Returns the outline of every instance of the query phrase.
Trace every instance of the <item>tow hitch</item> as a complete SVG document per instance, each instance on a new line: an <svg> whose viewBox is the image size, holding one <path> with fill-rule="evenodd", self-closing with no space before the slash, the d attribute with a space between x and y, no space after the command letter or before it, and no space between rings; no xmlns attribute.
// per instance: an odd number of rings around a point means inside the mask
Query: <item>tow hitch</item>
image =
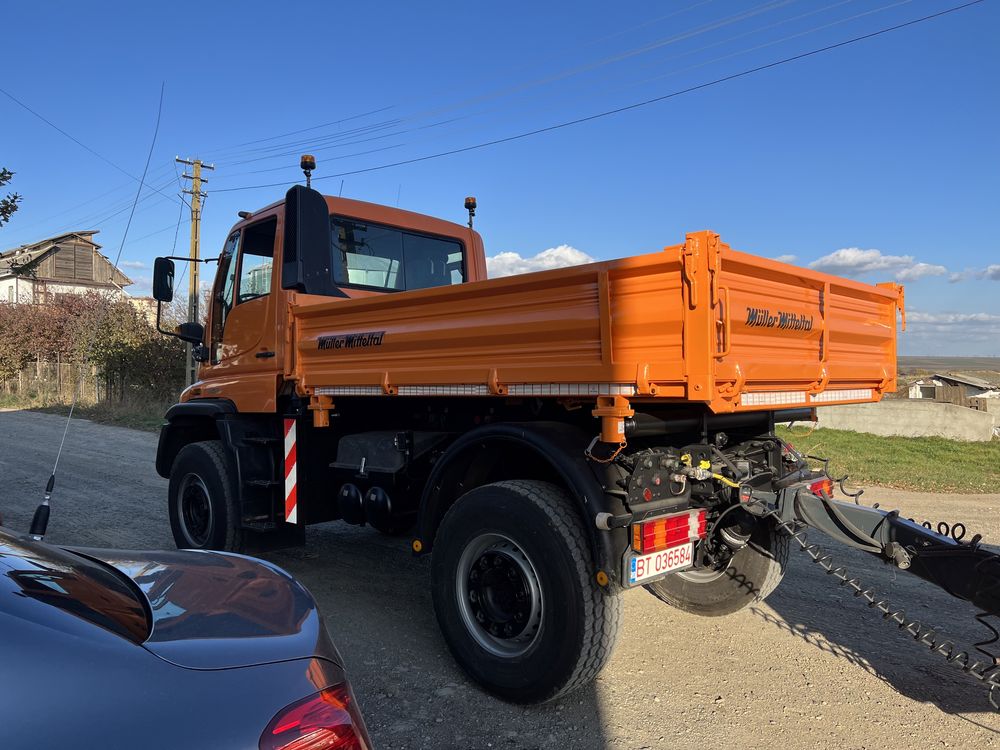
<svg viewBox="0 0 1000 750"><path fill-rule="evenodd" d="M841 586L848 588L869 607L881 613L882 618L965 673L983 682L988 687L991 706L1000 712L1000 659L983 647L1000 642L1000 633L987 619L1000 616L1000 555L983 548L979 534L964 542L965 526L939 524L940 533L932 529L929 523L919 524L892 511L850 503L832 500L825 489L813 490L806 486L798 485L779 491L775 505L754 497L742 505L747 511L762 518L773 518L779 529L792 538L805 553ZM834 561L831 554L806 538L808 528L816 529L849 546L875 555L902 570L906 570L938 586L951 595L970 602L981 611L975 618L990 631L990 636L973 646L984 658L977 660L972 653L943 638L935 629L907 617L905 613Z"/></svg>

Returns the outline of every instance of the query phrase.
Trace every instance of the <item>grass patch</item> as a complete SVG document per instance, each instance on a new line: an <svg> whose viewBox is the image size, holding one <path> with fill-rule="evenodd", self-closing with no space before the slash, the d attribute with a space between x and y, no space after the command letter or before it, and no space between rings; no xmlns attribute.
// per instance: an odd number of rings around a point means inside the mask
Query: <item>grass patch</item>
<svg viewBox="0 0 1000 750"><path fill-rule="evenodd" d="M830 459L831 474L836 478L848 474L854 483L930 492L987 493L1000 493L1000 440L983 443L960 442L936 437L888 437L829 429L818 429L812 432L803 427L788 428L779 425L777 432L779 436L789 441L801 452Z"/></svg>
<svg viewBox="0 0 1000 750"><path fill-rule="evenodd" d="M163 423L164 414L172 403L153 401L126 400L119 402L78 403L74 410L74 418L86 419L96 422L157 433ZM38 398L22 398L0 395L0 408L11 408L37 411L65 416L71 408L69 404Z"/></svg>

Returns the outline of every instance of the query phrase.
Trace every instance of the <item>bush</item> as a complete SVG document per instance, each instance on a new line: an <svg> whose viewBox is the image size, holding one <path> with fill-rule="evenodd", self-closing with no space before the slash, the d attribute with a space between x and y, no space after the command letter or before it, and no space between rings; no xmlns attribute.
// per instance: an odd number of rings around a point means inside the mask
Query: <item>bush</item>
<svg viewBox="0 0 1000 750"><path fill-rule="evenodd" d="M94 365L103 384L105 400L148 399L160 401L173 399L184 384L184 345L176 339L162 336L127 298L88 293L84 295L65 295L52 303L39 305L0 303L0 380L7 381L14 378L34 359Z"/></svg>

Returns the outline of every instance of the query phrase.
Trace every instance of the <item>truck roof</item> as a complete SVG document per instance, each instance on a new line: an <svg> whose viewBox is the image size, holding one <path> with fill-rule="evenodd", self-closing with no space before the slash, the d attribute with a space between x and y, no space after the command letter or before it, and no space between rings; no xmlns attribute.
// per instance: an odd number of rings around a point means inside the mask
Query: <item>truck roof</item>
<svg viewBox="0 0 1000 750"><path fill-rule="evenodd" d="M371 221L401 228L413 229L420 232L468 239L471 230L467 226L411 211L360 200L324 195L331 213L353 218L363 218ZM249 217L238 222L234 228L252 223L262 215L283 205L285 201L282 199L257 210Z"/></svg>

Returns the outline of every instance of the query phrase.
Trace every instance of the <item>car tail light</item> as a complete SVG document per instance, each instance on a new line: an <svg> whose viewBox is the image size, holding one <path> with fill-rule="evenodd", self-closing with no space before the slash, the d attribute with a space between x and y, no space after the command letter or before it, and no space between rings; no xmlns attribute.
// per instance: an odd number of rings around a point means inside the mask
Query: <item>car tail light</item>
<svg viewBox="0 0 1000 750"><path fill-rule="evenodd" d="M632 546L635 551L645 554L658 551L703 538L706 533L706 518L704 510L691 510L632 525Z"/></svg>
<svg viewBox="0 0 1000 750"><path fill-rule="evenodd" d="M363 722L348 684L344 684L325 689L305 699L289 705L275 716L264 731L259 744L260 750L369 750L369 746L364 739L366 735Z"/></svg>
<svg viewBox="0 0 1000 750"><path fill-rule="evenodd" d="M816 481L809 485L809 489L815 496L822 497L824 494L829 497L832 497L834 490L834 485L832 480L829 477Z"/></svg>

